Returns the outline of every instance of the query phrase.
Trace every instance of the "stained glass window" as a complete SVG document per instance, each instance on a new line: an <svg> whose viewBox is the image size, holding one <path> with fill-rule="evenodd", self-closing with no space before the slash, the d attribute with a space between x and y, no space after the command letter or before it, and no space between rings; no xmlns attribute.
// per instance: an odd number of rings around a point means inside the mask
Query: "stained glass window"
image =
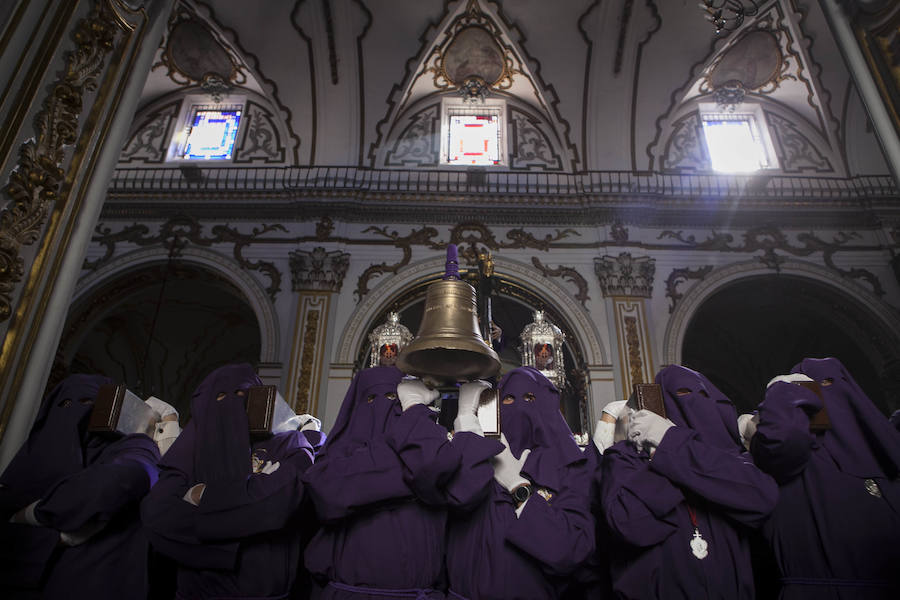
<svg viewBox="0 0 900 600"><path fill-rule="evenodd" d="M469 115L457 114L451 114L449 118L448 137L448 155L447 160L449 164L472 165L494 165L500 163L500 124L501 120L499 114L473 114Z"/></svg>
<svg viewBox="0 0 900 600"><path fill-rule="evenodd" d="M217 105L215 106L194 106L183 152L179 158L189 160L231 160L241 116L241 105L225 107Z"/></svg>

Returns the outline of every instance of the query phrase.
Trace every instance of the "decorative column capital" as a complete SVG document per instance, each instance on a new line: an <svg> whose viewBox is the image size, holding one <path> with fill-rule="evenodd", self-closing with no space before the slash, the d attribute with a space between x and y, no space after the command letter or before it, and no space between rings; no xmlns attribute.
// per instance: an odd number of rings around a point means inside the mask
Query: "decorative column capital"
<svg viewBox="0 0 900 600"><path fill-rule="evenodd" d="M655 259L647 256L634 258L629 252L622 252L616 257L606 255L594 259L594 268L604 297L620 296L650 298L652 295L653 281L655 273Z"/></svg>
<svg viewBox="0 0 900 600"><path fill-rule="evenodd" d="M289 252L289 262L292 278L292 291L317 291L340 292L347 271L351 254L340 251L327 252L323 247L316 247L311 252L299 250Z"/></svg>

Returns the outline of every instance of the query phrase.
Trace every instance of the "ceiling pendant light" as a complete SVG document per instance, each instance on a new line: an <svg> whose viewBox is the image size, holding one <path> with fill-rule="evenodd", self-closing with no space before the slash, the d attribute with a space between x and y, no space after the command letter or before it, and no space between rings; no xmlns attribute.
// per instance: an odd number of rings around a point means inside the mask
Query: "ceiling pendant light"
<svg viewBox="0 0 900 600"><path fill-rule="evenodd" d="M702 0L698 6L706 13L705 17L715 26L717 35L723 31L730 32L740 27L746 17L756 16L759 11L758 3L754 0Z"/></svg>

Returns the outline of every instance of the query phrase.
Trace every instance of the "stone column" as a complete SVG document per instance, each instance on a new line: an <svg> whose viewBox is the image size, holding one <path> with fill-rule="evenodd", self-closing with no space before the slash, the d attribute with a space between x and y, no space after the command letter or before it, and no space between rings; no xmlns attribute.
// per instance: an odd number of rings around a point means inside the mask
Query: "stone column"
<svg viewBox="0 0 900 600"><path fill-rule="evenodd" d="M645 302L651 297L656 262L650 257L633 257L629 252L623 252L616 256L604 256L594 259L595 270L603 295L607 300L611 315L615 322L616 340L615 360L619 368L619 379L621 383L621 400L630 395L633 384L652 382L655 374L650 348L649 328L645 310Z"/></svg>
<svg viewBox="0 0 900 600"><path fill-rule="evenodd" d="M0 40L0 76L4 77L0 102L0 179L3 183L0 216L0 462L2 470L26 438L42 397L84 255L105 198L106 188L118 158L167 19L176 0L34 0L19 3L10 13Z"/></svg>
<svg viewBox="0 0 900 600"><path fill-rule="evenodd" d="M329 316L332 297L339 293L349 265L350 254L339 251L328 252L322 247L317 247L310 252L298 250L289 254L293 291L298 293L293 340L287 383L286 400L298 414L307 413L322 418L318 413L321 384L323 378L322 367L327 350Z"/></svg>

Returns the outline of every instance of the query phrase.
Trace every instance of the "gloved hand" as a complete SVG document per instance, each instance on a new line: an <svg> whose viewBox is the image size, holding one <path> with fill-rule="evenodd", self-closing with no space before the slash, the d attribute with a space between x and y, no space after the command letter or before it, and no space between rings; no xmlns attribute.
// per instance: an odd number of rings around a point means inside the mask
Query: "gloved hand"
<svg viewBox="0 0 900 600"><path fill-rule="evenodd" d="M67 546L71 547L81 545L105 527L106 523L98 521L91 520L76 530L68 532L60 532L60 541Z"/></svg>
<svg viewBox="0 0 900 600"><path fill-rule="evenodd" d="M652 452L660 443L668 429L675 426L673 422L666 418L662 417L651 411L644 409L635 412L631 415L629 421L628 438L640 449L648 449Z"/></svg>
<svg viewBox="0 0 900 600"><path fill-rule="evenodd" d="M10 523L25 524L36 526L43 526L37 519L35 515L35 507L40 502L40 498L18 511L9 520Z"/></svg>
<svg viewBox="0 0 900 600"><path fill-rule="evenodd" d="M770 380L767 385L767 389L777 382L795 383L800 381L811 382L815 380L802 373L790 373L792 374L778 375Z"/></svg>
<svg viewBox="0 0 900 600"><path fill-rule="evenodd" d="M510 492L522 485L531 483L521 475L521 470L531 451L530 449L523 450L519 458L515 458L510 450L505 435L501 434L500 440L504 447L503 451L492 458L492 462L494 470L494 479L505 489Z"/></svg>
<svg viewBox="0 0 900 600"><path fill-rule="evenodd" d="M166 420L178 420L178 411L171 405L154 396L150 396L144 402L159 414L161 419ZM169 416L174 414L174 418ZM165 417L171 417L168 419Z"/></svg>
<svg viewBox="0 0 900 600"><path fill-rule="evenodd" d="M417 404L427 405L432 403L441 395L437 389L429 389L420 379L404 379L398 384L397 393L403 411Z"/></svg>
<svg viewBox="0 0 900 600"><path fill-rule="evenodd" d="M205 490L205 483L198 483L188 489L183 498L183 500L195 506L199 506L203 494Z"/></svg>
<svg viewBox="0 0 900 600"><path fill-rule="evenodd" d="M614 401L607 404L603 409L601 419L597 421L592 439L597 449L601 454L615 442L614 438L616 423L621 413L626 406L627 401Z"/></svg>
<svg viewBox="0 0 900 600"><path fill-rule="evenodd" d="M460 385L457 417L454 422L454 432L468 431L483 437L483 430L477 416L477 412L481 394L484 390L491 389L492 385L482 380L478 380L465 383L461 387Z"/></svg>
<svg viewBox="0 0 900 600"><path fill-rule="evenodd" d="M274 473L280 466L280 462L266 461L259 473L268 475Z"/></svg>
<svg viewBox="0 0 900 600"><path fill-rule="evenodd" d="M164 455L176 440L182 431L177 420L173 421L161 421L155 426L153 438L157 445L160 451L160 456Z"/></svg>
<svg viewBox="0 0 900 600"><path fill-rule="evenodd" d="M299 417L299 422L302 423L299 430L302 431L312 430L317 431L321 431L321 421L315 417L310 414L300 414Z"/></svg>
<svg viewBox="0 0 900 600"><path fill-rule="evenodd" d="M610 402L603 408L602 413L611 417L613 422L620 417L621 413L625 408L627 404L627 400L623 400L617 401Z"/></svg>
<svg viewBox="0 0 900 600"><path fill-rule="evenodd" d="M789 399L793 406L802 408L810 416L823 408L824 404L821 397L814 392L811 394L805 394L801 393ZM780 382L792 384L800 384L811 383L815 384L815 380L802 373L791 373L793 374L780 375L773 378L767 385L767 398L771 387Z"/></svg>
<svg viewBox="0 0 900 600"><path fill-rule="evenodd" d="M742 443L749 452L750 445L753 435L755 435L759 422L759 418L758 414L746 413L738 416L737 421Z"/></svg>

